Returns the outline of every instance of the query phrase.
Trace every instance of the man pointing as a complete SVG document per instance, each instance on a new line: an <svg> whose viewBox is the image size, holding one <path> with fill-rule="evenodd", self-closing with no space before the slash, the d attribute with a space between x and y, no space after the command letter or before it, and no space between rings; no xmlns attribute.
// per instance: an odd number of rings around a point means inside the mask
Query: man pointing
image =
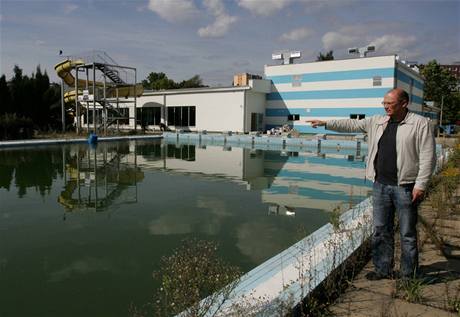
<svg viewBox="0 0 460 317"><path fill-rule="evenodd" d="M367 273L366 277L371 280L376 280L393 277L394 255L394 216L397 211L399 220L401 243L401 262L400 271L402 280L416 276L418 268L418 254L416 226L417 222L417 204L424 195L426 187L435 167L435 142L433 132L428 119L424 117L408 111L409 95L398 87L387 92L382 103L387 115L378 115L360 120L356 119L331 120L327 121L315 120L307 120L314 128L324 125L326 129L341 132L355 132L368 133L368 153L366 165L366 177L374 181L373 188L373 224L374 234L372 240L374 272Z"/></svg>

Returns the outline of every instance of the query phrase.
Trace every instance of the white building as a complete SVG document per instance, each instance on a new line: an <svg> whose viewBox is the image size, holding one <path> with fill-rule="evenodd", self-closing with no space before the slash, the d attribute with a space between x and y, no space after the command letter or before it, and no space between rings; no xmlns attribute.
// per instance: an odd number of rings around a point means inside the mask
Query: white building
<svg viewBox="0 0 460 317"><path fill-rule="evenodd" d="M408 92L410 100L409 109L418 113L423 113L423 79L419 74L398 59L395 55L387 56L358 58L271 66L265 66L265 75L272 83L272 92L267 95L266 114L266 130L287 123L298 131L305 133L326 133L324 128L313 128L304 121L312 119L328 120L332 119L351 118L361 119L372 115L385 113L381 103L386 92L393 88L399 87ZM335 133L328 130L327 133Z"/></svg>
<svg viewBox="0 0 460 317"><path fill-rule="evenodd" d="M159 129L161 122L165 123L170 130L198 131L221 131L246 132L264 130L264 124L263 119L265 111L266 94L270 92L270 81L254 79L249 81L249 85L243 86L216 88L201 88L155 91L146 91L141 97L137 98L137 116L138 122L143 122L149 128ZM130 117L134 117L134 108L130 108ZM133 118L130 125L134 124Z"/></svg>
<svg viewBox="0 0 460 317"><path fill-rule="evenodd" d="M287 124L302 133L326 133L323 128L314 129L304 122L309 119L322 119L353 118L360 119L377 114L384 114L382 103L384 94L392 88L401 87L410 95L410 110L431 117L436 122L438 114L435 109L423 107L423 78L395 55L372 57L281 65L266 65L264 71L266 79L250 79L247 86L240 86L216 88L201 88L158 91L146 91L136 102L137 112L130 102L120 110L130 117L129 124L127 118L123 123L125 128L134 128L134 117L139 124L149 129L159 129L162 122L171 130L222 132L227 131L246 133L253 131L263 131Z"/></svg>

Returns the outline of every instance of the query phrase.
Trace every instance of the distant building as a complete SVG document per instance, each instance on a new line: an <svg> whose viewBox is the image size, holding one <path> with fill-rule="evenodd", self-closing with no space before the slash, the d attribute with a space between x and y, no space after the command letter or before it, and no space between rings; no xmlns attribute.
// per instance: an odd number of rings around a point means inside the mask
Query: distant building
<svg viewBox="0 0 460 317"><path fill-rule="evenodd" d="M460 81L460 62L455 62L454 64L446 65L441 65L441 67L448 70L457 80L458 81Z"/></svg>
<svg viewBox="0 0 460 317"><path fill-rule="evenodd" d="M249 81L252 79L262 79L262 76L245 73L242 73L234 75L233 86L245 86L249 85Z"/></svg>

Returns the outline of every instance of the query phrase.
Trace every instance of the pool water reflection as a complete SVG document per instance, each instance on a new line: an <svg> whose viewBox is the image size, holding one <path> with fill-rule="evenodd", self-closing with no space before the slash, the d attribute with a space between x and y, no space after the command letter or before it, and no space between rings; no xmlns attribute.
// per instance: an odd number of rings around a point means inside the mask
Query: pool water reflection
<svg viewBox="0 0 460 317"><path fill-rule="evenodd" d="M370 184L364 182L364 162L345 150L335 150L330 153L265 151L238 147L186 144L168 144L163 141L138 142L100 143L95 150L85 145L76 145L0 150L0 316L125 316L131 303L139 305L150 301L155 287L152 272L157 269L161 257L167 255L185 239L196 238L217 241L223 258L247 271L301 239L300 233L311 233L329 220L329 211L341 204L347 205L363 200L368 194Z"/></svg>

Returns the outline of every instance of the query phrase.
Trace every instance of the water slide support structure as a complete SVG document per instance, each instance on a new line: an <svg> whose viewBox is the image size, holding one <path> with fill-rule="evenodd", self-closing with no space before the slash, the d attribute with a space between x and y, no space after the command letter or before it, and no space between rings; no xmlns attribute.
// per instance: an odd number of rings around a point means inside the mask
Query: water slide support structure
<svg viewBox="0 0 460 317"><path fill-rule="evenodd" d="M82 108L86 108L86 128L89 133L90 129L90 123L89 116L91 111L93 112L92 123L94 132L102 128L105 136L107 133L107 127L111 124L116 122L116 128L119 129L119 120L126 119L134 119L134 130L137 130L137 97L142 95L143 91L142 85L137 83L137 69L132 67L117 65L107 54L103 53L104 58L99 53L97 56L98 60L95 59L89 63L85 63L83 59L69 57L55 66L56 71L61 78L62 106L67 102L74 103L76 119L76 133L82 132L82 117L83 113ZM115 117L111 117L110 123L109 118L108 108L114 112L120 114L119 107L121 97L130 97L134 99L121 101L124 103L134 103L134 117L123 117L119 115ZM126 79L119 77L120 73L128 74L129 71L134 77L134 83L129 83ZM83 94L82 90L86 90L88 95L92 95L92 110L89 99L79 100ZM62 117L63 131L65 131L65 111L63 108ZM64 83L70 86L71 90L64 94ZM99 71L102 75L102 81L96 81L96 75ZM102 119L98 120L97 117L99 105L101 108L101 113ZM87 74L85 79L80 78L80 72ZM75 71L75 77L71 74L71 70ZM116 107L109 103L107 99L111 102L116 104ZM106 58L113 63L107 63ZM100 121L101 125L97 124Z"/></svg>

